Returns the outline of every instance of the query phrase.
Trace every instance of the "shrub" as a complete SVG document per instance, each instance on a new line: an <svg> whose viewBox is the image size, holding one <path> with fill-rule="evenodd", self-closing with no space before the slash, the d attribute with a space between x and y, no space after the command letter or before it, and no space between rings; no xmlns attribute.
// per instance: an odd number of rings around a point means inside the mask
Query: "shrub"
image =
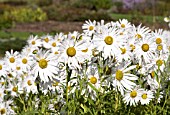
<svg viewBox="0 0 170 115"><path fill-rule="evenodd" d="M39 21L43 21L47 19L46 13L44 12L39 8L33 9L29 8L25 8L19 7L21 8L17 8L11 11L5 11L3 16L7 19L10 20L14 21L15 22L32 22Z"/></svg>
<svg viewBox="0 0 170 115"><path fill-rule="evenodd" d="M59 21L82 21L90 19L95 20L102 20L100 19L110 20L111 18L107 12L103 10L96 11L94 10L90 10L85 8L81 8L65 7L59 7L58 9L58 7L54 5L49 7L44 8L45 13L46 12L49 19Z"/></svg>
<svg viewBox="0 0 170 115"><path fill-rule="evenodd" d="M71 2L74 7L80 8L84 7L83 8L93 9L97 10L102 9L110 9L112 6L113 5L112 0L72 0Z"/></svg>
<svg viewBox="0 0 170 115"><path fill-rule="evenodd" d="M41 7L43 6L47 6L52 4L53 2L53 0L27 0L27 3L30 4L35 4Z"/></svg>

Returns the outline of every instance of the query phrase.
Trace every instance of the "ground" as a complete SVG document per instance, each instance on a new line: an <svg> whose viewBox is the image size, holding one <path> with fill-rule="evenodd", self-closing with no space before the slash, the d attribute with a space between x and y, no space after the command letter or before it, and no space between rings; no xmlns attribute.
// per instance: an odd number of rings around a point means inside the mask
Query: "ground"
<svg viewBox="0 0 170 115"><path fill-rule="evenodd" d="M49 20L51 21L38 22L30 23L26 23L22 24L22 23L14 25L16 26L10 29L7 29L7 31L12 32L10 31L15 32L43 32L47 33L52 32L62 32L66 33L76 31L82 32L82 25L86 22L65 22L53 21ZM161 28L164 29L168 29L168 25L165 23L156 23L154 24L143 24L143 26L146 26L151 28L152 30ZM140 24L135 24L138 25Z"/></svg>
<svg viewBox="0 0 170 115"><path fill-rule="evenodd" d="M67 22L51 21L46 21L42 22L28 23L24 24L26 23L22 24L15 24L17 25L13 28L9 29L6 30L9 31L24 32L46 32L46 33L54 31L59 32L64 32L64 33L76 31L82 32L82 26L84 22Z"/></svg>

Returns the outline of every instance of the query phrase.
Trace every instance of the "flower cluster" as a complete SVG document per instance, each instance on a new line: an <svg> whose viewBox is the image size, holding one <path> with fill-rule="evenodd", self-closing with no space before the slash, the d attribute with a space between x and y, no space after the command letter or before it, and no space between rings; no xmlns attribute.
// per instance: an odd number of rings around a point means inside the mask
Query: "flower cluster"
<svg viewBox="0 0 170 115"><path fill-rule="evenodd" d="M163 87L161 83L169 78L164 79L161 75L164 70L168 59L170 48L170 31L165 31L161 29L152 31L147 27L140 25L136 26L124 19L114 22L112 21L105 24L103 20L100 22L92 21L88 20L82 25L83 33L78 33L77 31L71 32L65 35L64 33L59 33L54 36L46 35L40 37L36 36L30 36L27 41L27 44L20 53L16 51L6 51L6 54L4 58L0 60L0 104L0 113L10 112L10 113L14 112L10 107L16 105L12 105L12 100L6 99L6 95L10 95L12 99L22 94L26 94L27 99L30 93L39 95L40 93L46 95L50 93L55 94L58 102L65 104L69 95L75 95L75 90L80 90L83 98L90 98L95 101L99 93L103 94L113 90L121 94L125 103L130 105L147 104L154 99L158 101L161 99L163 92L159 92ZM50 104L50 108L53 108L53 106ZM37 107L38 104L34 103Z"/></svg>

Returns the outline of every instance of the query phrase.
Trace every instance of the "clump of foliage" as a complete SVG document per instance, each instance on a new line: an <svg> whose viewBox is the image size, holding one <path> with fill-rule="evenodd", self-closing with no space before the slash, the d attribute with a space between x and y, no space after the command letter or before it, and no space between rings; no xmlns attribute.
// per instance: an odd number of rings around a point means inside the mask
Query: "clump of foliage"
<svg viewBox="0 0 170 115"><path fill-rule="evenodd" d="M43 21L47 19L46 13L41 10L41 8L31 9L33 8L24 8L20 7L22 8L17 8L11 11L5 11L3 15L5 18L10 20L10 19L15 22L32 22L39 21Z"/></svg>

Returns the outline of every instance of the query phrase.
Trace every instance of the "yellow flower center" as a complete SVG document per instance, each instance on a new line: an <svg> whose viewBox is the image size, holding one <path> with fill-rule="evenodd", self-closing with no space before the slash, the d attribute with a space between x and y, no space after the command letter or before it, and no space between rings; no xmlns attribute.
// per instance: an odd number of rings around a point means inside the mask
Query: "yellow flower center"
<svg viewBox="0 0 170 115"><path fill-rule="evenodd" d="M125 54L126 52L126 48L120 48L122 52L121 54Z"/></svg>
<svg viewBox="0 0 170 115"><path fill-rule="evenodd" d="M48 64L47 60L43 59L40 59L39 62L39 67L43 69L45 69L46 68Z"/></svg>
<svg viewBox="0 0 170 115"><path fill-rule="evenodd" d="M2 65L0 63L0 70L2 70Z"/></svg>
<svg viewBox="0 0 170 115"><path fill-rule="evenodd" d="M147 44L143 44L142 47L141 47L144 52L147 52L149 49L149 45Z"/></svg>
<svg viewBox="0 0 170 115"><path fill-rule="evenodd" d="M10 63L14 63L15 62L15 58L13 57L12 57L9 59Z"/></svg>
<svg viewBox="0 0 170 115"><path fill-rule="evenodd" d="M123 35L123 32L120 32L120 35Z"/></svg>
<svg viewBox="0 0 170 115"><path fill-rule="evenodd" d="M96 84L97 82L97 78L93 76L90 78L90 82L93 84Z"/></svg>
<svg viewBox="0 0 170 115"><path fill-rule="evenodd" d="M85 53L88 51L88 48L84 50L81 51Z"/></svg>
<svg viewBox="0 0 170 115"><path fill-rule="evenodd" d="M56 43L54 41L52 44L53 47L56 47Z"/></svg>
<svg viewBox="0 0 170 115"><path fill-rule="evenodd" d="M135 37L139 39L143 37L139 34L136 34Z"/></svg>
<svg viewBox="0 0 170 115"><path fill-rule="evenodd" d="M27 59L25 58L23 58L22 61L23 64L27 64Z"/></svg>
<svg viewBox="0 0 170 115"><path fill-rule="evenodd" d="M4 82L0 82L1 85L4 85L6 83Z"/></svg>
<svg viewBox="0 0 170 115"><path fill-rule="evenodd" d="M120 81L121 79L122 81L123 76L123 72L121 70L117 70L116 73L116 79Z"/></svg>
<svg viewBox="0 0 170 115"><path fill-rule="evenodd" d="M107 45L111 45L114 41L114 39L110 36L105 37L105 40L104 40Z"/></svg>
<svg viewBox="0 0 170 115"><path fill-rule="evenodd" d="M18 88L17 87L13 87L12 90L12 91L17 92L18 90Z"/></svg>
<svg viewBox="0 0 170 115"><path fill-rule="evenodd" d="M58 51L55 51L54 54L58 54Z"/></svg>
<svg viewBox="0 0 170 115"><path fill-rule="evenodd" d="M27 83L30 87L32 84L31 80L28 80Z"/></svg>
<svg viewBox="0 0 170 115"><path fill-rule="evenodd" d="M34 45L37 43L34 41L32 41L31 44Z"/></svg>
<svg viewBox="0 0 170 115"><path fill-rule="evenodd" d="M136 45L130 44L131 50L134 51L136 47L134 46Z"/></svg>
<svg viewBox="0 0 170 115"><path fill-rule="evenodd" d="M130 96L130 97L135 98L137 95L137 93L135 90L131 91Z"/></svg>
<svg viewBox="0 0 170 115"><path fill-rule="evenodd" d="M55 87L58 86L59 82L55 82L51 85Z"/></svg>
<svg viewBox="0 0 170 115"><path fill-rule="evenodd" d="M163 49L162 45L158 45L157 48L157 50L161 51Z"/></svg>
<svg viewBox="0 0 170 115"><path fill-rule="evenodd" d="M160 58L159 60L156 61L156 65L158 66L162 66L163 62Z"/></svg>
<svg viewBox="0 0 170 115"><path fill-rule="evenodd" d="M0 111L1 115L5 114L6 113L6 109L4 108L0 109Z"/></svg>
<svg viewBox="0 0 170 115"><path fill-rule="evenodd" d="M20 70L20 67L18 66L17 65L16 70Z"/></svg>
<svg viewBox="0 0 170 115"><path fill-rule="evenodd" d="M145 99L147 99L147 94L145 93L146 94L142 94L142 98Z"/></svg>
<svg viewBox="0 0 170 115"><path fill-rule="evenodd" d="M76 51L74 47L69 47L67 50L67 55L71 57L75 56L76 55Z"/></svg>
<svg viewBox="0 0 170 115"><path fill-rule="evenodd" d="M48 37L43 40L47 43L49 42L49 41Z"/></svg>
<svg viewBox="0 0 170 115"><path fill-rule="evenodd" d="M121 24L121 27L124 28L125 28L125 24Z"/></svg>
<svg viewBox="0 0 170 115"><path fill-rule="evenodd" d="M90 31L94 30L94 26L90 26L89 29Z"/></svg>
<svg viewBox="0 0 170 115"><path fill-rule="evenodd" d="M155 75L155 72L153 70L150 74L153 79Z"/></svg>
<svg viewBox="0 0 170 115"><path fill-rule="evenodd" d="M160 38L156 38L156 44L161 44L162 43L162 39Z"/></svg>

